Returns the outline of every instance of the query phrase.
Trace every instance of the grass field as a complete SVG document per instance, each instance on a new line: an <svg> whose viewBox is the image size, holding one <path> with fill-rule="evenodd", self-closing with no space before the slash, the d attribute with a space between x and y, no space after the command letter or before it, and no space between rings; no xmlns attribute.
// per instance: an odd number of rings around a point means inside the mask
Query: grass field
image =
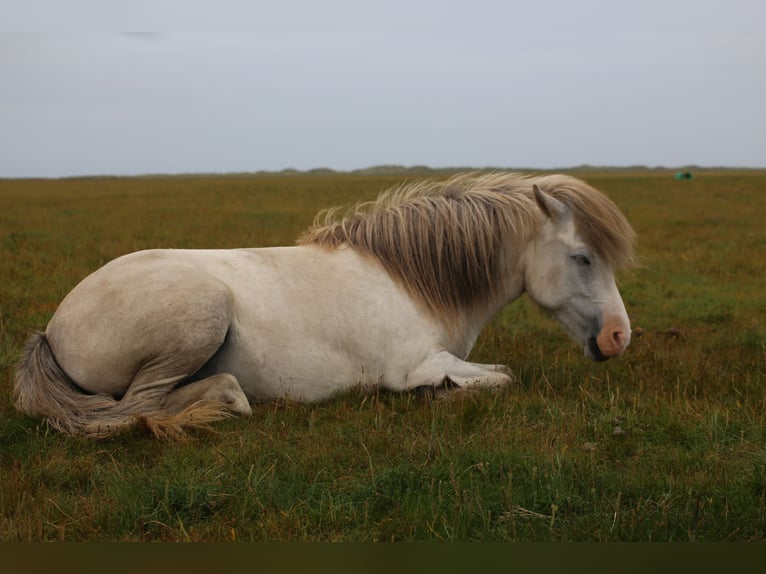
<svg viewBox="0 0 766 574"><path fill-rule="evenodd" d="M601 365L589 361L559 329L524 299L505 309L485 330L472 353L475 361L509 363L519 380L508 390L432 402L407 395L351 393L321 405L270 403L255 406L253 419L224 421L209 431L194 431L184 443L157 442L141 430L96 442L56 434L39 421L16 414L10 400L14 366L28 333L44 327L64 295L84 276L119 254L150 247L232 247L292 244L320 208L371 198L401 177L389 176L87 178L62 180L0 180L0 541L170 540L219 541L239 540L654 541L766 540L766 172L700 171L692 181L675 181L668 171L612 171L581 174L615 200L638 232L641 265L618 279L636 333L625 356Z"/></svg>

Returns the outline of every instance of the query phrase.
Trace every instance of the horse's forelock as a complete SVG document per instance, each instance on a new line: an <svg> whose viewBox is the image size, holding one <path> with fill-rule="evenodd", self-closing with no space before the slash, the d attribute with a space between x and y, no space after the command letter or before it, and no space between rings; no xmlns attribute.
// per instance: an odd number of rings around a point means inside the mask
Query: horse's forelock
<svg viewBox="0 0 766 574"><path fill-rule="evenodd" d="M572 211L578 231L588 245L613 269L628 268L635 263L634 246L636 235L630 224L613 202L600 192L579 179L564 175L552 175L538 178L535 183L563 203Z"/></svg>

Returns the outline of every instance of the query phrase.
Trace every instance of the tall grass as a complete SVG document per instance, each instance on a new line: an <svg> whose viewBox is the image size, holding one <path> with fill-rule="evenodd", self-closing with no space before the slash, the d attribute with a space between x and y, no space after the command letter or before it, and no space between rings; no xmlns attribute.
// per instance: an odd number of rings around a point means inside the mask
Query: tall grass
<svg viewBox="0 0 766 574"><path fill-rule="evenodd" d="M63 296L88 273L120 254L148 247L231 247L291 244L320 208L370 198L400 178L348 176L258 178L241 176L0 181L0 540L639 540L684 541L763 540L766 536L766 295L766 173L708 172L678 183L666 172L587 173L587 181L611 195L639 232L641 265L619 279L636 334L624 358L604 364L589 363L556 326L524 299L505 309L485 330L472 353L475 361L509 363L515 372L517 384L501 392L472 393L437 402L407 395L350 393L318 406L278 402L255 406L252 420L231 420L191 435L185 443L159 443L140 430L98 442L63 436L13 410L10 399L14 364L29 332L44 327Z"/></svg>

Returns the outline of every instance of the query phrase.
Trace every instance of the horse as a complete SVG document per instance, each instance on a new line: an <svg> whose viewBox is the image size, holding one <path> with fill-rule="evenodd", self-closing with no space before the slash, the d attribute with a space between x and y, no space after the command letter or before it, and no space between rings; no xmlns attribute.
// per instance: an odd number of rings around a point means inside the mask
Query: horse
<svg viewBox="0 0 766 574"><path fill-rule="evenodd" d="M602 361L622 354L631 340L630 322L613 274L633 262L635 233L622 213L604 194L573 176L491 172L412 182L385 191L374 201L322 212L292 246L219 250L154 249L134 252L114 259L82 280L62 300L44 331L31 334L18 365L13 394L18 411L45 419L57 431L99 439L141 423L159 437L184 435L185 429L230 416L250 416L256 402L281 399L316 403L355 387L368 391L381 388L396 392L431 389L441 392L504 387L513 381L507 365L479 364L466 360L483 327L506 305L525 293L557 320L591 360Z"/></svg>

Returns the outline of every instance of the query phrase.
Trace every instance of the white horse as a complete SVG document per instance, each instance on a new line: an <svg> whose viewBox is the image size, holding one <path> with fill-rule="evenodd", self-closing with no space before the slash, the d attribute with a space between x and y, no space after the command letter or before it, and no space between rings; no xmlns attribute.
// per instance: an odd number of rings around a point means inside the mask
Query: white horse
<svg viewBox="0 0 766 574"><path fill-rule="evenodd" d="M227 416L251 414L251 402L283 397L301 401L318 401L355 386L403 391L424 387L455 389L498 387L512 382L507 367L465 361L483 326L505 305L525 293L552 313L591 359L600 361L623 353L631 338L629 319L614 280L613 269L631 263L634 232L622 214L607 197L578 179L561 175L538 177L498 173L486 175L464 175L397 188L339 218L332 211L300 237L298 246L231 250L148 250L122 256L89 275L65 297L44 332L32 335L19 365L13 394L21 412L44 417L58 430L93 437L105 436L141 421L158 435L180 433L182 428Z"/></svg>

